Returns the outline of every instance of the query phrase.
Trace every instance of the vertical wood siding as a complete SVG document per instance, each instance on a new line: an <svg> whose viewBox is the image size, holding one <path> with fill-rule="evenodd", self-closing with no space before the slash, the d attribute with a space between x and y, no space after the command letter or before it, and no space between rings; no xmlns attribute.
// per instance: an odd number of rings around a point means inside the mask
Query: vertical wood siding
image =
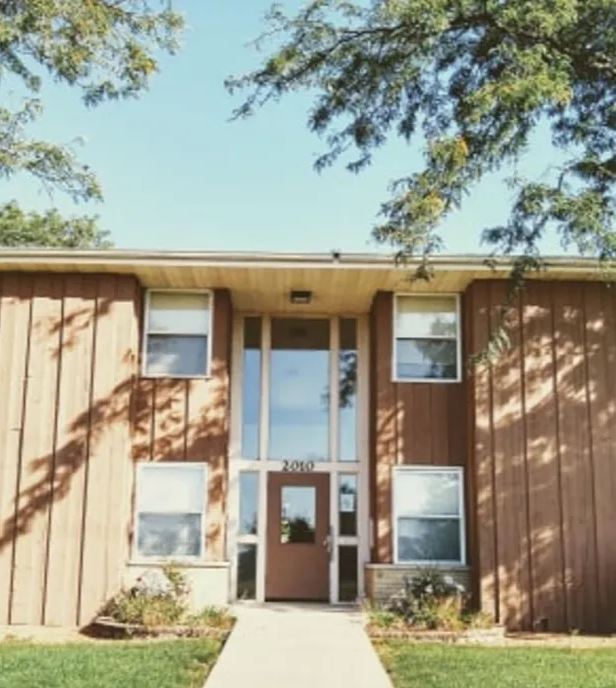
<svg viewBox="0 0 616 688"><path fill-rule="evenodd" d="M206 379L176 380L171 379L141 380L138 385L135 403L136 412L134 454L136 460L167 461L204 461L208 463L208 499L206 557L212 560L224 560L228 441L231 320L231 299L227 290L216 290L214 294L214 306L211 375Z"/></svg>
<svg viewBox="0 0 616 688"><path fill-rule="evenodd" d="M393 556L392 527L392 501L391 480L393 466L403 464L464 466L466 462L466 423L465 419L466 395L464 383L441 384L421 383L392 383L393 314L392 309L393 293L380 291L375 297L371 311L371 413L372 417L371 448L372 464L371 468L372 510L374 534L373 562L390 563Z"/></svg>
<svg viewBox="0 0 616 688"><path fill-rule="evenodd" d="M131 276L6 273L0 275L0 604L0 624L81 625L88 622L106 600L118 590L130 551L135 460L207 460L210 466L207 557L221 559L224 555L224 498L227 476L228 392L229 386L230 298L226 291L216 292L212 376L206 380L140 380L138 376L142 288Z"/></svg>
<svg viewBox="0 0 616 688"><path fill-rule="evenodd" d="M468 442L475 488L476 566L481 606L511 628L563 630L612 631L616 628L616 546L612 531L616 518L616 299L613 288L599 283L545 282L531 282L509 312L506 321L512 348L493 365L480 367L469 380L472 426ZM497 323L507 286L499 280L473 283L467 291L465 316L470 350L478 352L487 341L490 330Z"/></svg>

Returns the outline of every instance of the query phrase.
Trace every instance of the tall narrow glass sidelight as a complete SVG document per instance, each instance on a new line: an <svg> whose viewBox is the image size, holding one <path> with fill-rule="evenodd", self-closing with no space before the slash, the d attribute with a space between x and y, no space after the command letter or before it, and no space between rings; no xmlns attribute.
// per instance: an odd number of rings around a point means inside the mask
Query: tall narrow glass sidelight
<svg viewBox="0 0 616 688"><path fill-rule="evenodd" d="M338 440L339 452L339 460L344 461L357 461L356 437L357 433L357 368L358 364L357 341L357 320L349 318L341 318L340 323L339 379L339 436Z"/></svg>
<svg viewBox="0 0 616 688"><path fill-rule="evenodd" d="M242 393L242 457L246 459L259 459L259 439L261 380L261 317L245 317L244 322L244 327Z"/></svg>

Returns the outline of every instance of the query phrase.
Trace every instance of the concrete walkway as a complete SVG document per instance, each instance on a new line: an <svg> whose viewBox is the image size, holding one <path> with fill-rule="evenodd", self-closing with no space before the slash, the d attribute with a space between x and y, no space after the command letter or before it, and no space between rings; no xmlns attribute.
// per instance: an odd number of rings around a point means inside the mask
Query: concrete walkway
<svg viewBox="0 0 616 688"><path fill-rule="evenodd" d="M233 610L238 619L235 627L219 659L206 683L206 688L347 688L391 688L391 683L363 629L361 612L352 609L320 605L280 604L269 603L265 605L239 605Z"/></svg>

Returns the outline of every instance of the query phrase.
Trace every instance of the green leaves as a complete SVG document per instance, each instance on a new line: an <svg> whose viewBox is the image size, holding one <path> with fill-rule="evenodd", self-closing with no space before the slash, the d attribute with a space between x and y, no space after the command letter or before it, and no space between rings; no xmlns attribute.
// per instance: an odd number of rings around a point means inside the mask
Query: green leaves
<svg viewBox="0 0 616 688"><path fill-rule="evenodd" d="M151 77L158 71L157 52L162 51L173 53L178 49L178 36L183 26L183 17L172 10L168 1L127 0L121 1L102 0L6 0L0 10L0 76L22 87L23 103L20 109L9 109L7 104L0 105L0 175L9 178L18 172L27 172L38 178L48 190L62 190L77 200L101 199L101 190L93 173L86 167L79 164L72 150L62 145L31 139L27 135L27 126L42 113L42 100L32 96L38 93L44 76L77 88L87 106L95 106L104 101L138 96L148 87Z"/></svg>
<svg viewBox="0 0 616 688"><path fill-rule="evenodd" d="M228 82L228 87L248 89L248 96L236 114L247 115L266 101L296 90L316 90L314 106L308 117L309 128L325 136L327 148L316 164L318 170L355 150L358 155L346 164L355 173L371 162L372 152L392 136L424 138L426 146L424 169L393 184L393 197L381 207L385 220L374 232L379 240L390 242L402 252L426 254L441 245L435 232L444 219L478 180L524 153L530 133L540 120L549 120L555 145L566 149L572 156L571 164L549 183L521 188L509 225L484 237L499 252L533 251L547 223L580 248L607 256L614 215L614 151L616 147L616 4L611 0L381 0L369 3L313 0L294 16L286 16L279 7L271 14L268 35L279 43L260 70Z"/></svg>
<svg viewBox="0 0 616 688"><path fill-rule="evenodd" d="M517 195L508 224L483 231L484 242L495 252L517 256L511 273L513 296L521 287L526 273L541 268L540 242L547 230L559 232L563 245L604 261L615 259L616 101L616 3L612 0L376 0L370 3L311 0L296 16L287 17L279 7L272 15L267 36L275 38L279 46L268 56L264 67L228 83L229 87L248 89L247 99L237 112L243 116L269 100L300 89L316 92L307 126L325 138L327 149L315 164L318 170L356 151L347 167L355 173L371 162L372 152L392 136L425 141L425 162L419 171L392 184L390 199L381 206L383 221L373 232L377 239L395 246L399 260L418 255L423 258L415 277L430 279L429 255L443 247L437 230L446 216L457 207L478 180L513 162L526 150L530 134L540 120L549 122L554 146L565 150L570 162L555 172L548 168L540 180L517 181ZM489 357L506 345L505 325L498 327Z"/></svg>
<svg viewBox="0 0 616 688"><path fill-rule="evenodd" d="M0 206L0 246L15 247L90 248L106 248L112 245L108 238L108 233L97 228L97 219L93 217L76 217L65 219L54 209L43 214L33 213L24 213L14 201Z"/></svg>

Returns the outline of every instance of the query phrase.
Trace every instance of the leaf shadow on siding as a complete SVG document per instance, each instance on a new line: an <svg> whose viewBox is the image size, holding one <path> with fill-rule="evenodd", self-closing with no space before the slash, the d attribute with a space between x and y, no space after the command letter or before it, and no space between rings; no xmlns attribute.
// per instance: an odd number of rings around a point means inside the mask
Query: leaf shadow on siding
<svg viewBox="0 0 616 688"><path fill-rule="evenodd" d="M483 571L482 589L493 597L496 616L511 629L613 631L616 617L616 588L612 579L616 564L616 549L606 530L616 517L616 342L614 293L606 284L529 284L507 321L512 347L487 373L478 373L475 382L476 422L484 428L477 446L479 551L492 564ZM506 288L501 285L488 286L488 302L498 304Z"/></svg>
<svg viewBox="0 0 616 688"><path fill-rule="evenodd" d="M134 461L198 461L208 463L208 487L207 540L206 555L210 558L222 558L226 491L228 431L228 370L226 362L219 357L213 356L211 375L208 379L142 379L137 382L135 398L133 457Z"/></svg>
<svg viewBox="0 0 616 688"><path fill-rule="evenodd" d="M114 591L132 536L133 463L140 458L136 442L144 411L139 409L140 391L145 381L137 378L140 286L125 277L68 276L57 276L25 286L23 278L2 284L3 307L8 301L27 305L33 297L46 306L12 325L22 327L33 344L20 354L24 365L11 371L12 381L43 415L15 410L14 456L0 458L12 489L3 491L9 500L3 506L0 527L0 623L10 622L12 601L18 589L20 600L33 599L23 614L33 615L30 623L45 622L48 612L63 624L80 623L85 619L78 611L80 603L87 616ZM195 394L180 458L207 460L211 466L209 491L212 504L224 489L226 440L217 435L226 432L226 376L226 366L215 357L212 380L208 380L207 394ZM173 395L162 383L156 404L163 420L155 433L152 451L157 456L175 445ZM42 392L38 378L29 375L31 361L53 382ZM221 541L221 518L209 525L208 540ZM38 427L45 428L45 442L37 438ZM37 453L37 448L49 445L49 451ZM27 451L22 438L27 435ZM48 400L41 406L41 395ZM28 358L28 373L23 372Z"/></svg>

